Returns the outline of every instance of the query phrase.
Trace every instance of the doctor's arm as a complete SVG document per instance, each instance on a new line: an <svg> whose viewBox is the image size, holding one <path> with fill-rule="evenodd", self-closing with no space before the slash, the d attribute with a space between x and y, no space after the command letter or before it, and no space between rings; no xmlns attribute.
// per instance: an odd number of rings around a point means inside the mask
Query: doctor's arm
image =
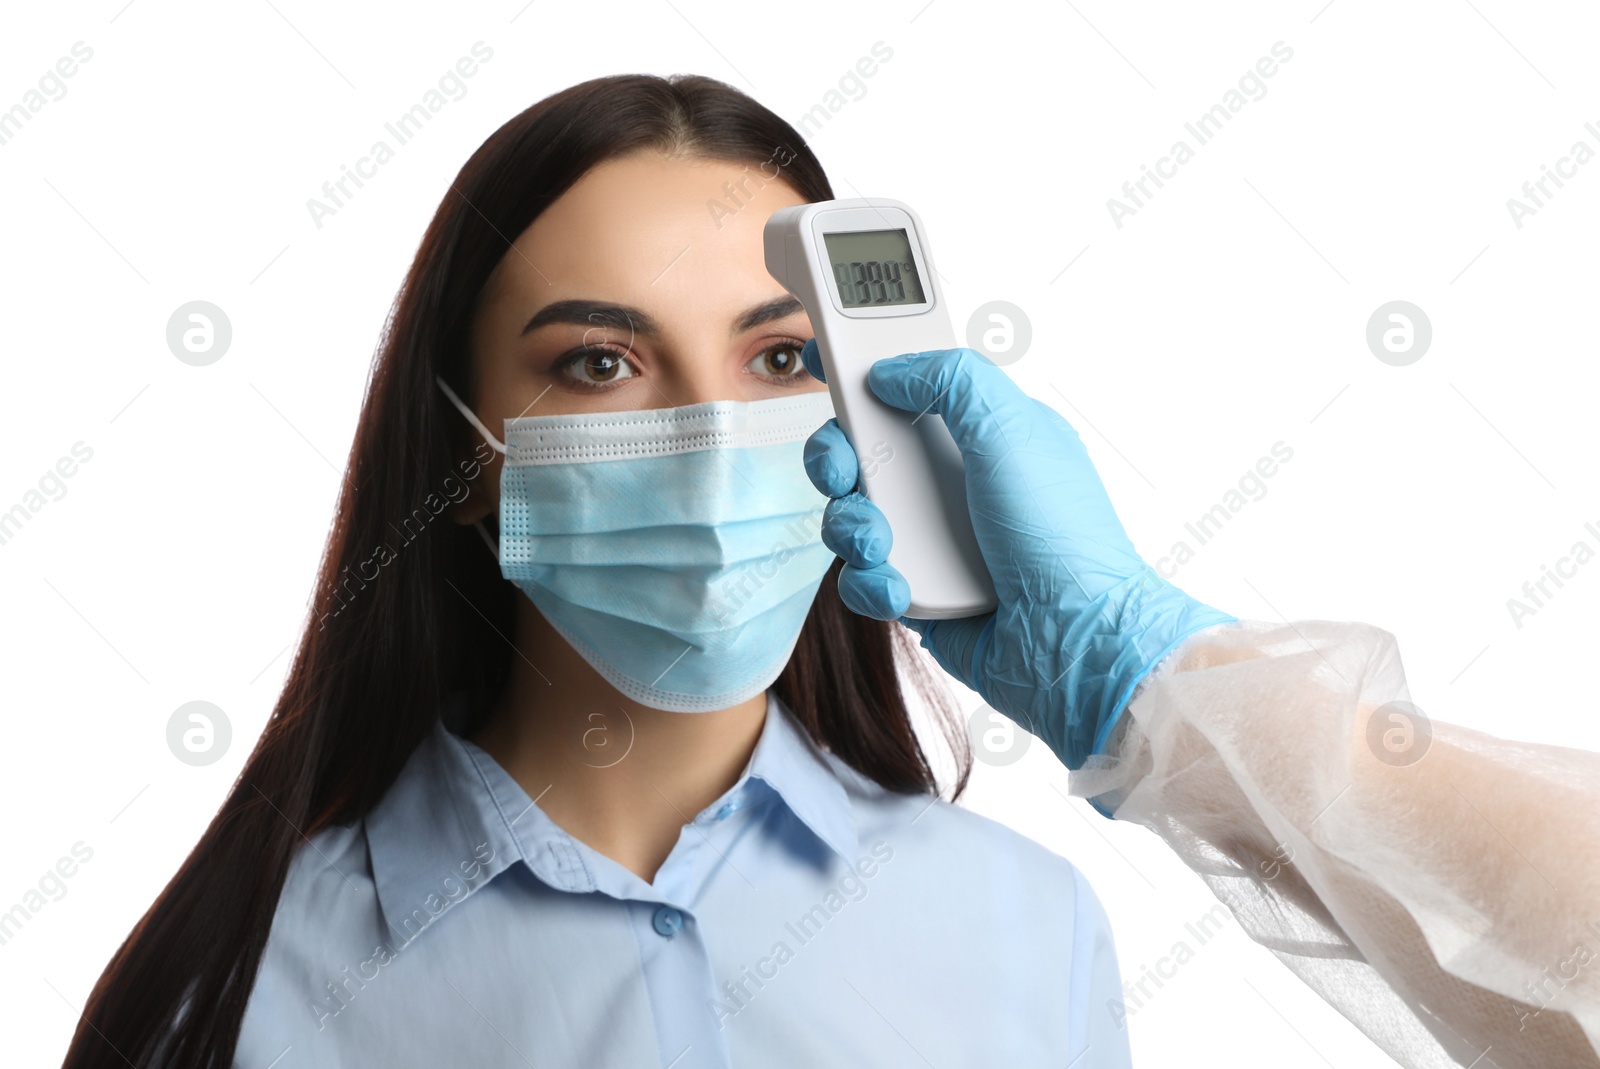
<svg viewBox="0 0 1600 1069"><path fill-rule="evenodd" d="M909 626L945 670L1045 741L1071 771L1072 788L1106 814L1150 828L1205 880L1247 931L1403 1065L1600 1065L1600 848L1592 824L1600 809L1600 754L1499 739L1422 717L1410 704L1397 644L1389 633L1358 623L1241 621L1195 600L1156 575L1134 552L1076 433L1058 413L1023 393L1002 370L968 349L916 353L877 362L867 378L876 395L898 409L940 412L964 455L970 513L1001 604L994 612L961 620L911 621L904 579L882 559L893 539L880 512L859 493L854 451L832 420L807 443L807 473L831 501L823 522L823 538L844 561L839 593L852 610ZM820 379L813 342L802 356Z"/></svg>
<svg viewBox="0 0 1600 1069"><path fill-rule="evenodd" d="M1600 1066L1600 858L1593 821L1600 808L1600 754L1514 742L1425 718L1410 703L1394 636L1366 624L1303 621L1292 624L1241 623L1210 628L1191 637L1143 683L1116 726L1109 751L1075 774L1074 792L1091 794L1119 819L1142 824L1161 836L1234 912L1246 930L1403 1065L1435 1065L1442 1053L1459 1064Z"/></svg>

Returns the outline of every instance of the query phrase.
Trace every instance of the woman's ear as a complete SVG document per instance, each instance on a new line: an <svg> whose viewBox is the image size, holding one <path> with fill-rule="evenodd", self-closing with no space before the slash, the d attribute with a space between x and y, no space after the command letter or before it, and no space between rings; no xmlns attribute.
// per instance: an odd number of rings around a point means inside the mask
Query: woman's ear
<svg viewBox="0 0 1600 1069"><path fill-rule="evenodd" d="M463 500L452 512L452 520L459 525L471 525L494 513L496 503L487 500L487 494L476 493Z"/></svg>
<svg viewBox="0 0 1600 1069"><path fill-rule="evenodd" d="M473 452L457 461L456 474L466 491L455 498L451 510L451 519L457 524L470 525L495 513L498 507L498 491L500 455L485 442L479 439Z"/></svg>

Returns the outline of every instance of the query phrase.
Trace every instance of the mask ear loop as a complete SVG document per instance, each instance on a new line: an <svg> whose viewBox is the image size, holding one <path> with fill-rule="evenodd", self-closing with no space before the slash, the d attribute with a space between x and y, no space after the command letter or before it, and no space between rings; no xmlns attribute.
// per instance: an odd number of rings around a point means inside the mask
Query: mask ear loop
<svg viewBox="0 0 1600 1069"><path fill-rule="evenodd" d="M456 394L441 376L435 375L436 382L448 398L461 413L478 431L496 451L504 455L507 451L505 444L499 439L479 420L475 414Z"/></svg>
<svg viewBox="0 0 1600 1069"><path fill-rule="evenodd" d="M497 544L494 539L490 536L481 518L474 521L473 525L477 530L485 544L498 564L499 558L499 553Z"/></svg>
<svg viewBox="0 0 1600 1069"><path fill-rule="evenodd" d="M488 430L475 414L455 393L441 376L435 375L436 382L451 402L497 452L503 455L507 452L505 444ZM485 544L499 563L499 552L497 543L489 534L481 519L474 521L474 525Z"/></svg>

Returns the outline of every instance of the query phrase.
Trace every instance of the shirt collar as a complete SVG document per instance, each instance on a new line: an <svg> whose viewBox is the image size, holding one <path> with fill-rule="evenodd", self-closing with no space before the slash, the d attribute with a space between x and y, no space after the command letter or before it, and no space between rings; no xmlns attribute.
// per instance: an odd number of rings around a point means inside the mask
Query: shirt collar
<svg viewBox="0 0 1600 1069"><path fill-rule="evenodd" d="M462 743L437 720L378 804L364 819L375 889L394 948L401 948L444 912L520 858L519 848L504 819L496 811L492 795ZM462 703L466 696L457 694L448 704Z"/></svg>
<svg viewBox="0 0 1600 1069"><path fill-rule="evenodd" d="M441 718L413 754L385 796L366 818L366 832L377 896L396 947L404 946L433 920L520 859L546 884L567 891L628 890L652 894L649 884L633 875L633 888L601 887L579 844L545 815L508 773L484 751L446 729ZM765 719L756 745L736 784L703 811L713 813L725 802L746 795L749 779L764 782L814 835L850 865L854 863L859 842L852 805L832 763L837 760L819 747L770 688Z"/></svg>
<svg viewBox="0 0 1600 1069"><path fill-rule="evenodd" d="M798 818L848 865L854 865L858 849L857 830L852 805L832 763L835 759L821 750L795 718L791 710L769 688L767 714L761 735L740 779L727 794L732 795L740 789L747 778L760 778L776 792ZM721 805L721 798L712 807Z"/></svg>

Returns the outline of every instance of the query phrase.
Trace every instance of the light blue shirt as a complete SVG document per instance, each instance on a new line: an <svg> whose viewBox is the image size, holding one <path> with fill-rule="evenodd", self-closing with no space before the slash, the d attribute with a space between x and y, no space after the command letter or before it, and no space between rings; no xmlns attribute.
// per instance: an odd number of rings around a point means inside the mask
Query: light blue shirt
<svg viewBox="0 0 1600 1069"><path fill-rule="evenodd" d="M286 880L235 1053L237 1069L428 1066L706 1069L865 1066L1101 1069L1129 1066L1118 969L1106 916L1085 879L1069 861L997 822L929 795L899 795L879 787L815 745L770 690L764 728L739 782L685 825L652 884L563 831L485 751L436 724L377 807L355 824L324 829L299 848Z"/></svg>

